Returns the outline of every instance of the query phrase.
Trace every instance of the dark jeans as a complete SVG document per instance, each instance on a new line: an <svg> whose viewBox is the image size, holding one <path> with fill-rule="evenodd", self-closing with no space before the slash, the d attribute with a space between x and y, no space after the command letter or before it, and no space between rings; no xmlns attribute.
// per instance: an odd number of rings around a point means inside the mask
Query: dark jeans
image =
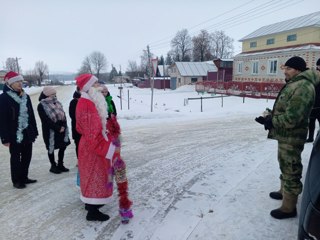
<svg viewBox="0 0 320 240"><path fill-rule="evenodd" d="M10 159L11 173L11 178L13 183L23 183L28 177L28 171L32 156L32 143L20 143L22 144L14 143L10 143L10 145L9 150L11 155Z"/></svg>

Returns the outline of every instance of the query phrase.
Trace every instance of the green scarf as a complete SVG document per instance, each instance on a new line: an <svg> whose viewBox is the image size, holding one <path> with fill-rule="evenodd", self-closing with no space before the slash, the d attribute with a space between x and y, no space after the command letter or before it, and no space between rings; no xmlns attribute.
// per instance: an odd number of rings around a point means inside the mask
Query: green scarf
<svg viewBox="0 0 320 240"><path fill-rule="evenodd" d="M105 97L108 107L108 112L110 113L114 113L114 109L112 103L112 96L110 95Z"/></svg>

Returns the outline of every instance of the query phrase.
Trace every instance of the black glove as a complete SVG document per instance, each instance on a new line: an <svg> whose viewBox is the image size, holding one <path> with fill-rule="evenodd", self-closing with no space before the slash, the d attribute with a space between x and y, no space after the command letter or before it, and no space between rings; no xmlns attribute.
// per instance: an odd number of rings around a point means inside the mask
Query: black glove
<svg viewBox="0 0 320 240"><path fill-rule="evenodd" d="M261 116L257 117L256 116L255 121L263 125L265 124L265 118Z"/></svg>
<svg viewBox="0 0 320 240"><path fill-rule="evenodd" d="M275 127L273 126L272 122L272 118L269 114L268 116L266 116L264 124L265 128L265 130L270 130Z"/></svg>

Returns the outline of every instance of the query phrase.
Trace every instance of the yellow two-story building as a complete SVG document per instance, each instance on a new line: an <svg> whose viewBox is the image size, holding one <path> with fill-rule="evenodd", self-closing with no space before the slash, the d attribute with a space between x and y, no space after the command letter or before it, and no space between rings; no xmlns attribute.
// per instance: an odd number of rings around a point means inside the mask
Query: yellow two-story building
<svg viewBox="0 0 320 240"><path fill-rule="evenodd" d="M293 56L299 56L305 59L308 67L315 67L316 62L320 57L320 12L316 12L314 13L273 24L262 27L241 39L242 45L242 52L234 57L233 74L233 81L270 82L280 83L284 81L284 75L281 67L287 60Z"/></svg>

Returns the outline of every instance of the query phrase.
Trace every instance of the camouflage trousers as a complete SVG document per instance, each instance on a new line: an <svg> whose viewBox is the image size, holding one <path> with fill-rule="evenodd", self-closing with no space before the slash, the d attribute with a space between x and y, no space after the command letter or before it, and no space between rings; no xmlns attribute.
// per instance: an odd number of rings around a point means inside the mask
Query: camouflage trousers
<svg viewBox="0 0 320 240"><path fill-rule="evenodd" d="M289 144L285 142L279 141L278 144L278 159L281 171L280 178L283 182L284 191L290 194L295 195L299 195L302 191L303 186L301 180L303 167L301 161L301 154L304 148L304 143L298 144Z"/></svg>

